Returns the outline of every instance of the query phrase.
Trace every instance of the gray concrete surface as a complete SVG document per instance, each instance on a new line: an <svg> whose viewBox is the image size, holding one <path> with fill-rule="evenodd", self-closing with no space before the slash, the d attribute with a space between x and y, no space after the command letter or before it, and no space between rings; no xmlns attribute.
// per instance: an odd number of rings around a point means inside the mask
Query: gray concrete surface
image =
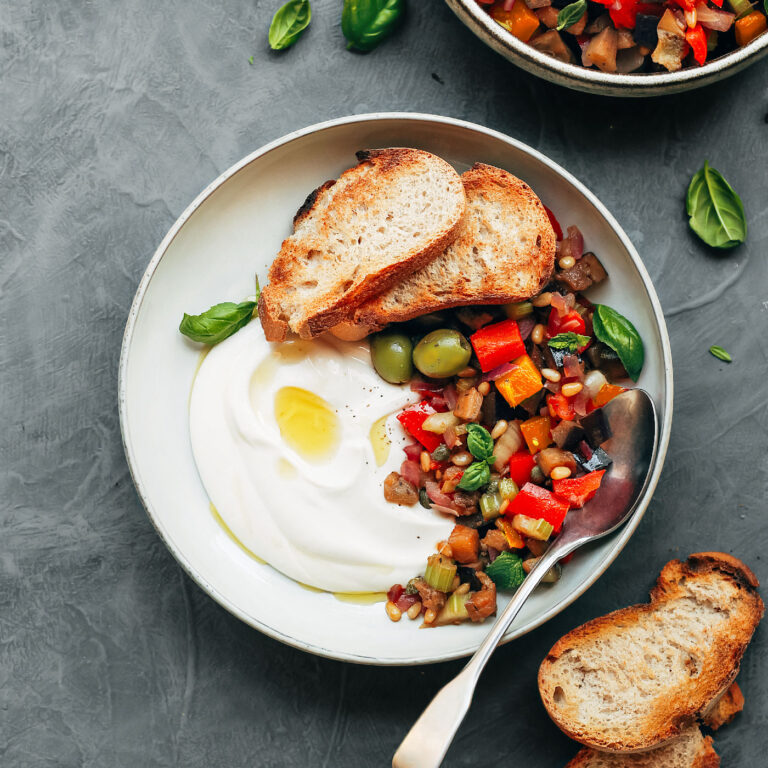
<svg viewBox="0 0 768 768"><path fill-rule="evenodd" d="M479 687L476 702L446 761L447 767L513 765L558 768L577 750L547 719L535 693L536 665L559 635L590 617L644 599L659 569L669 558L711 548L735 553L768 582L765 496L768 488L766 359L768 355L767 61L718 86L683 96L630 102L573 94L518 71L475 40L438 0L411 0L408 24L392 39L368 57L346 52L338 24L340 0L315 0L312 28L295 48L279 56L266 50L266 30L276 1L128 0L122 2L15 0L0 13L0 458L0 764L7 766L349 767L384 766L407 729L434 692L460 668L458 662L411 670L362 668L311 657L278 644L232 618L184 576L153 530L135 495L123 455L116 408L116 374L122 330L136 285L158 241L201 187L241 156L288 131L326 118L377 110L414 110L462 117L499 129L544 151L584 181L607 203L635 242L654 279L670 326L676 372L675 421L666 469L650 510L629 546L594 588L554 621L496 654ZM688 232L683 203L687 180L706 158L741 192L749 217L749 242L731 253L712 253ZM760 627L740 672L747 710L715 739L725 767L764 765L768 702L768 631ZM722 344L735 358L729 367L706 354L711 343Z"/></svg>

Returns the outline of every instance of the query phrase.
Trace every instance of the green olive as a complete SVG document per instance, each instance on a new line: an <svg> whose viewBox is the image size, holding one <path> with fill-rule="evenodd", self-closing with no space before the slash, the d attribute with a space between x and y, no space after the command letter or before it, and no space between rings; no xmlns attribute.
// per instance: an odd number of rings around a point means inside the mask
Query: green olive
<svg viewBox="0 0 768 768"><path fill-rule="evenodd" d="M430 332L418 343L413 352L413 362L417 369L426 376L436 378L446 378L454 375L466 367L470 359L472 350L470 345L466 338L458 331L446 329L441 329Z"/></svg>
<svg viewBox="0 0 768 768"><path fill-rule="evenodd" d="M413 365L412 361L413 349L413 344L409 337L403 333L389 332L384 332L374 335L371 342L371 354L373 366L377 372L384 380L396 384L409 381L413 374Z"/></svg>

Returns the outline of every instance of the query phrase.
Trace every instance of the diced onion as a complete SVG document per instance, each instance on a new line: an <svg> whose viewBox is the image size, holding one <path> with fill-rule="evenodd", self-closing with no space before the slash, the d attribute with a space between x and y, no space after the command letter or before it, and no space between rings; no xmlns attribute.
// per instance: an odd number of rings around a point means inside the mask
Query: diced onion
<svg viewBox="0 0 768 768"><path fill-rule="evenodd" d="M607 381L605 376L600 370L594 370L587 374L584 380L584 389L588 394L590 398L595 398L602 387L606 385Z"/></svg>
<svg viewBox="0 0 768 768"><path fill-rule="evenodd" d="M517 422L510 422L504 433L499 437L494 446L493 456L495 457L494 468L497 472L501 472L513 454L521 450L523 446L523 437Z"/></svg>
<svg viewBox="0 0 768 768"><path fill-rule="evenodd" d="M428 416L421 426L426 431L438 434L442 434L450 427L458 426L459 420L450 410L446 412L435 413Z"/></svg>
<svg viewBox="0 0 768 768"><path fill-rule="evenodd" d="M696 6L696 12L698 21L703 27L717 31L726 31L730 29L734 22L735 14L711 8L703 2Z"/></svg>

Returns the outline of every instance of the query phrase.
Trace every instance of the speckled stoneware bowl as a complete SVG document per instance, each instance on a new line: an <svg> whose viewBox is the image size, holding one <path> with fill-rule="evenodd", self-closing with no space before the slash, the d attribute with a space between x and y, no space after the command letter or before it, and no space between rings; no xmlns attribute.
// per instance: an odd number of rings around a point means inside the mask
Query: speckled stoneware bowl
<svg viewBox="0 0 768 768"><path fill-rule="evenodd" d="M701 67L687 68L677 72L626 74L611 74L573 64L565 63L539 51L515 37L490 17L486 11L474 0L446 0L447 4L469 29L488 45L516 65L533 74L555 83L574 89L598 94L627 97L641 97L676 93L701 87L729 77L768 54L768 33L764 33L746 46L711 61Z"/></svg>
<svg viewBox="0 0 768 768"><path fill-rule="evenodd" d="M646 358L639 384L654 398L660 425L659 442L648 485L630 522L618 532L578 551L558 582L536 589L505 636L505 641L522 635L557 614L591 586L617 556L642 519L661 472L670 434L672 411L672 368L670 346L662 311L648 273L627 236L602 203L573 176L539 152L499 132L450 118L415 114L376 114L341 118L289 134L249 154L213 181L184 211L157 248L140 283L126 325L119 370L119 410L126 455L139 496L160 536L187 573L216 601L248 624L283 642L317 654L358 663L402 665L440 661L472 654L488 631L488 625L475 624L420 630L417 623L406 620L394 625L386 616L383 604L365 605L337 599L334 595L310 590L246 553L217 522L197 472L190 445L188 397L202 351L177 331L182 313L253 292L254 271L262 278L291 228L292 217L309 192L354 163L356 149L409 145L437 153L462 172L477 161L498 165L526 180L564 224L579 225L588 248L598 254L611 278L589 292L592 299L620 308L636 325L645 342Z"/></svg>

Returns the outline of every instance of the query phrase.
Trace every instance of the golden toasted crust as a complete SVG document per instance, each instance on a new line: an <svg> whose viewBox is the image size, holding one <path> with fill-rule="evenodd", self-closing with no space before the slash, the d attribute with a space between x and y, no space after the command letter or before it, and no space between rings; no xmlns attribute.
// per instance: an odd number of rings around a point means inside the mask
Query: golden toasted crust
<svg viewBox="0 0 768 768"><path fill-rule="evenodd" d="M498 304L524 300L539 293L550 279L554 266L556 237L543 204L529 186L508 171L478 162L461 176L467 197L467 208L459 236L441 255L400 283L362 304L355 312L354 323L373 329L450 307L478 304Z"/></svg>
<svg viewBox="0 0 768 768"><path fill-rule="evenodd" d="M724 725L730 723L738 713L742 711L744 706L744 696L738 684L735 681L709 711L703 719L705 725L713 730L717 730Z"/></svg>
<svg viewBox="0 0 768 768"><path fill-rule="evenodd" d="M459 177L449 164L430 153L408 148L391 148L358 152L358 165L347 170L335 181L326 182L308 196L294 218L294 234L285 240L269 271L269 283L261 292L259 314L267 339L281 342L291 329L304 338L311 338L352 317L354 310L363 302L401 280L439 255L457 237L465 206L465 197ZM421 196L410 198L410 190L422 183Z"/></svg>
<svg viewBox="0 0 768 768"><path fill-rule="evenodd" d="M602 751L630 752L650 749L676 737L702 717L731 684L736 676L742 656L764 611L763 603L756 590L758 583L753 573L741 561L727 554L710 552L691 555L687 562L671 561L664 567L652 592L650 603L628 607L590 621L567 634L555 644L541 665L538 678L542 700L553 721L571 738ZM647 681L649 672L643 661L644 653L658 654L680 649L678 637L697 646L684 646L688 678L680 685L672 684L673 675L661 682L661 695L647 694L642 714L619 734L605 727L591 726L585 707L586 688L566 691L563 682L576 667L584 682L601 680L607 666L619 664L620 668L610 668L610 674L625 687L638 680ZM626 657L617 662L613 656L603 656L596 667L590 653L597 648L622 648L629 627L637 627L654 639L626 649ZM701 600L702 612L719 617L717 625L700 627L695 624L697 617L691 618L691 626L669 626L670 616L688 616L677 609L698 605ZM722 608L718 602L727 591L731 602ZM590 664L584 663L583 656L590 656ZM625 716L625 710L616 710L618 715ZM650 685L647 690L658 690Z"/></svg>

